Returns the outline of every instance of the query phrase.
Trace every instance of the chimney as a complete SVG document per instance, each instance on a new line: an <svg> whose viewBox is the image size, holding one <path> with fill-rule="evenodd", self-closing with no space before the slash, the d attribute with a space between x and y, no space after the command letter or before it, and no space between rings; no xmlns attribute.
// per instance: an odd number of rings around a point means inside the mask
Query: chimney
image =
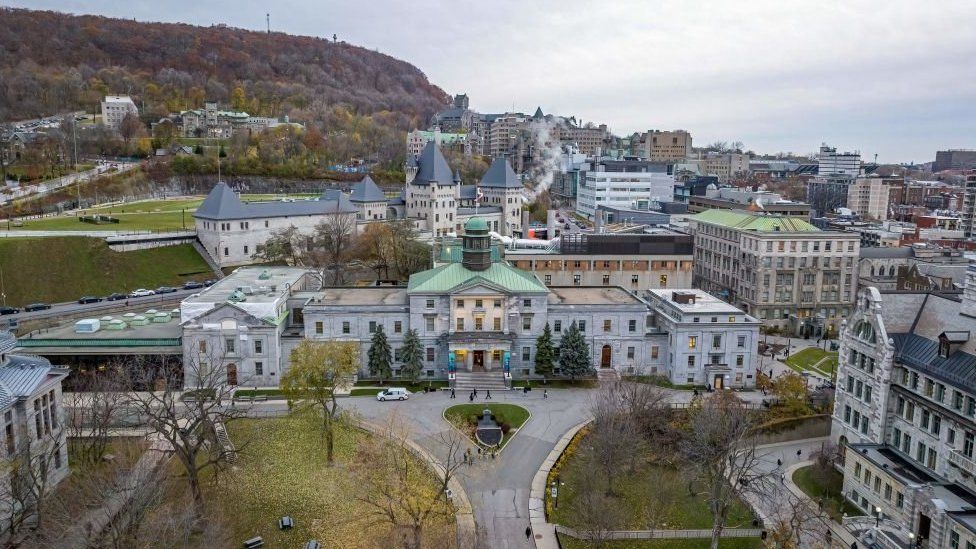
<svg viewBox="0 0 976 549"><path fill-rule="evenodd" d="M556 221L556 211L551 209L547 210L547 234L549 239L553 239L555 235Z"/></svg>
<svg viewBox="0 0 976 549"><path fill-rule="evenodd" d="M528 208L523 206L522 210L521 229L521 234L522 238L527 238L530 224L529 222L530 216Z"/></svg>
<svg viewBox="0 0 976 549"><path fill-rule="evenodd" d="M673 291L672 294L672 299L675 303L689 305L694 305L696 300L696 296L694 293Z"/></svg>

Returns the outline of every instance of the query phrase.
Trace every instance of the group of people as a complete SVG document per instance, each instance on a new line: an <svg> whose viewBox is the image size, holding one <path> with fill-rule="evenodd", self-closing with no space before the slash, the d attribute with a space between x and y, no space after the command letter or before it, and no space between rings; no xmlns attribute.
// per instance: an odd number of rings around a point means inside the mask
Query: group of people
<svg viewBox="0 0 976 549"><path fill-rule="evenodd" d="M478 460L490 458L493 459L497 456L497 448L484 449L480 446L477 446L477 459L470 448L468 448L462 456L464 464L474 464L476 459Z"/></svg>
<svg viewBox="0 0 976 549"><path fill-rule="evenodd" d="M478 389L474 388L469 394L469 401L473 402L478 395ZM449 399L456 399L456 389L452 387L450 391ZM485 391L485 400L492 400L490 389ZM543 399L548 399L548 393L547 389L543 389ZM526 395L528 394L528 387L523 388L523 394Z"/></svg>

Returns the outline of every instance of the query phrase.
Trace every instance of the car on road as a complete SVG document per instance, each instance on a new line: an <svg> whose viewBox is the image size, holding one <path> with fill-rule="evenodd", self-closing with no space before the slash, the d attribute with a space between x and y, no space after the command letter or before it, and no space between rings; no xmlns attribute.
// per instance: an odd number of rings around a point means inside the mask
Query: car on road
<svg viewBox="0 0 976 549"><path fill-rule="evenodd" d="M51 305L44 303L32 303L24 307L24 312L33 312L46 310L51 309Z"/></svg>
<svg viewBox="0 0 976 549"><path fill-rule="evenodd" d="M7 315L16 314L20 312L20 308L5 306L0 306L0 315Z"/></svg>
<svg viewBox="0 0 976 549"><path fill-rule="evenodd" d="M113 301L124 300L128 298L128 294L117 293L113 293L105 297L105 301Z"/></svg>
<svg viewBox="0 0 976 549"><path fill-rule="evenodd" d="M406 388L400 387L393 387L380 391L377 395L377 401L398 400L402 401L409 399L410 392Z"/></svg>
<svg viewBox="0 0 976 549"><path fill-rule="evenodd" d="M162 294L173 293L177 291L177 288L166 286L161 286L155 290L156 295L157 294Z"/></svg>
<svg viewBox="0 0 976 549"><path fill-rule="evenodd" d="M97 303L103 301L103 299L95 296L84 296L78 299L78 304L84 304Z"/></svg>
<svg viewBox="0 0 976 549"><path fill-rule="evenodd" d="M211 286L216 283L216 280L214 279L207 279L209 280L205 280L203 284L208 287Z"/></svg>
<svg viewBox="0 0 976 549"><path fill-rule="evenodd" d="M185 290L199 289L204 287L203 283L196 281L188 281L181 287Z"/></svg>
<svg viewBox="0 0 976 549"><path fill-rule="evenodd" d="M146 289L136 289L128 295L133 298L150 296L155 295L155 291Z"/></svg>

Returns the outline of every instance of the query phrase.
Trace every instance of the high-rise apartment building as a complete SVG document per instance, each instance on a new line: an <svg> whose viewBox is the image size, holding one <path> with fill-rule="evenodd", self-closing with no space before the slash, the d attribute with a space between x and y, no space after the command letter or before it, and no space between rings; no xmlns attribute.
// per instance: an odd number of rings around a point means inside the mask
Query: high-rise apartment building
<svg viewBox="0 0 976 549"><path fill-rule="evenodd" d="M853 183L848 186L847 208L852 210L862 218L876 220L884 220L888 218L889 196L891 188L881 176L863 176L855 179Z"/></svg>
<svg viewBox="0 0 976 549"><path fill-rule="evenodd" d="M642 171L632 172L588 171L577 190L577 202L576 211L580 214L592 219L599 208L603 206L640 210L646 210L657 203L674 201L674 175L670 173L667 165L658 165L650 164Z"/></svg>
<svg viewBox="0 0 976 549"><path fill-rule="evenodd" d="M818 157L818 175L846 175L850 177L855 177L860 174L861 166L860 152L848 152L838 153L836 148L829 147L824 144L820 147L820 151Z"/></svg>
<svg viewBox="0 0 976 549"><path fill-rule="evenodd" d="M966 178L961 220L965 238L974 238L976 235L976 175L971 175Z"/></svg>
<svg viewBox="0 0 976 549"><path fill-rule="evenodd" d="M659 130L649 130L642 135L639 147L641 157L654 162L667 162L672 163L684 160L692 153L692 138L690 133L684 130L663 131Z"/></svg>
<svg viewBox="0 0 976 549"><path fill-rule="evenodd" d="M102 123L107 127L114 130L118 130L122 121L127 114L132 113L138 116L138 108L129 96L105 96L101 104Z"/></svg>
<svg viewBox="0 0 976 549"><path fill-rule="evenodd" d="M976 169L976 150L968 149L950 149L943 151L937 151L935 160L932 166L932 171L937 172L945 170L969 170Z"/></svg>

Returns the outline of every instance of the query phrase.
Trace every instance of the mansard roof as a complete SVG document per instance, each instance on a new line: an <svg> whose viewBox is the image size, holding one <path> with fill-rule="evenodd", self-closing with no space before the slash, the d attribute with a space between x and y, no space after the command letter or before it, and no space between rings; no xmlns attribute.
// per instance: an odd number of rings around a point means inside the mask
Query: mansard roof
<svg viewBox="0 0 976 549"><path fill-rule="evenodd" d="M481 179L480 186L484 187L503 188L522 188L523 185L505 157L499 157L494 159L489 168Z"/></svg>
<svg viewBox="0 0 976 549"><path fill-rule="evenodd" d="M412 182L415 185L427 185L432 182L441 185L454 185L454 176L450 167L443 154L434 142L430 141L425 146L419 158L417 159L418 169L417 173Z"/></svg>
<svg viewBox="0 0 976 549"><path fill-rule="evenodd" d="M386 197L369 175L365 175L364 179L354 185L349 198L350 202L384 202L388 199Z"/></svg>

